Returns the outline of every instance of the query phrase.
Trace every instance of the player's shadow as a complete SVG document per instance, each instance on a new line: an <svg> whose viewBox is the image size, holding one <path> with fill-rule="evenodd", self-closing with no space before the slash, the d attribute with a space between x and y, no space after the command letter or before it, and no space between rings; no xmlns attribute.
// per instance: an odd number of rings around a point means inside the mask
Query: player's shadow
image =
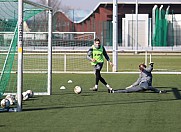
<svg viewBox="0 0 181 132"><path fill-rule="evenodd" d="M171 89L169 90L165 90L167 93L172 92L177 100L181 100L181 96L180 92L181 90L176 87L155 87L153 88L162 89Z"/></svg>
<svg viewBox="0 0 181 132"><path fill-rule="evenodd" d="M108 92L104 90L100 90L98 91L81 91L83 92L79 95L84 96L93 96L93 94L96 94L102 92ZM51 95L75 95L75 93L73 92L63 92L59 93L54 93ZM86 94L92 94L90 95L84 95Z"/></svg>
<svg viewBox="0 0 181 132"><path fill-rule="evenodd" d="M176 88L172 88L172 91L177 100L181 100L181 95L179 91L181 91L181 90L179 90Z"/></svg>
<svg viewBox="0 0 181 132"><path fill-rule="evenodd" d="M5 127L5 125L0 125L0 128Z"/></svg>
<svg viewBox="0 0 181 132"><path fill-rule="evenodd" d="M154 99L144 100L140 99L138 100L134 100L133 102L133 100L115 101L110 101L100 102L88 103L82 104L84 103L67 106L63 105L64 106L51 106L35 108L31 108L23 109L22 113L23 112L30 111L36 111L47 110L62 109L67 109L78 108L91 107L104 106L108 106L124 104L133 104L148 103L156 102L160 101L158 102L163 101L163 102L166 101L176 100L174 99L166 99L160 100Z"/></svg>
<svg viewBox="0 0 181 132"><path fill-rule="evenodd" d="M181 96L180 92L181 90L177 89L179 88L173 87L156 87L154 88L163 89L168 89L168 88L171 90L165 90L168 92L172 92L174 94L175 98L176 99L167 99L159 100L155 99L147 100L143 99L142 101L142 99L136 100L132 101L134 100L128 100L114 101L98 102L90 103L82 104L84 103L78 104L77 104L70 106L53 106L55 107L49 106L45 107L33 108L23 109L23 111L36 111L43 110L60 109L68 109L72 108L85 107L93 107L107 105L113 105L126 104L143 103L156 102L161 101L165 102L163 101L180 100L181 100ZM146 92L139 92L137 93L141 93L145 94ZM120 94L126 94L124 93L117 93ZM154 93L154 92L151 91L147 93L149 93L151 92Z"/></svg>
<svg viewBox="0 0 181 132"><path fill-rule="evenodd" d="M171 89L169 90L165 90L168 92L173 92L176 97L180 99L181 99L181 96L179 92L181 91L181 90L176 87L155 87L153 88L164 89Z"/></svg>

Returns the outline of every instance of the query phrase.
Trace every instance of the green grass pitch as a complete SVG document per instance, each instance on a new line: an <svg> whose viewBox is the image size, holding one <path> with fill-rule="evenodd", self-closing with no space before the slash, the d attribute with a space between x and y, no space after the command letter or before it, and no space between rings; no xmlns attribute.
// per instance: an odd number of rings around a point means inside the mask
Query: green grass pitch
<svg viewBox="0 0 181 132"><path fill-rule="evenodd" d="M94 74L53 74L53 94L50 96L36 96L27 101L23 102L23 112L0 112L0 131L3 132L7 131L18 132L84 132L180 132L181 128L180 121L181 123L181 114L180 110L181 106L181 97L180 93L181 89L181 75L153 75L153 85L163 90L168 90L168 94L159 94L150 92L140 93L131 93L109 94L104 86L100 82L99 91L97 92L89 91L89 88L94 85ZM136 74L101 74L114 89L122 89L129 85L137 79L138 75ZM80 85L83 89L81 94L74 94L73 89L76 85ZM66 89L61 91L59 87L64 85ZM73 80L71 84L67 83L68 80Z"/></svg>

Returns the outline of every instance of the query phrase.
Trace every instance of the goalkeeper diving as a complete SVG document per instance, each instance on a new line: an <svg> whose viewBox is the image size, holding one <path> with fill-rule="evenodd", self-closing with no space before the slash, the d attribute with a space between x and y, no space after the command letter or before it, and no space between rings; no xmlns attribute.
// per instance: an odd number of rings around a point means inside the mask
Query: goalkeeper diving
<svg viewBox="0 0 181 132"><path fill-rule="evenodd" d="M153 77L151 71L152 73L154 63L152 62L151 62L148 67L144 64L140 64L139 67L140 72L139 77L136 82L135 82L131 85L122 90L118 89L120 90L110 90L107 92L112 93L128 93L133 92L148 91L148 90L152 91L156 93L166 93L166 91L164 90L160 90L156 88L155 89L152 85L152 79Z"/></svg>

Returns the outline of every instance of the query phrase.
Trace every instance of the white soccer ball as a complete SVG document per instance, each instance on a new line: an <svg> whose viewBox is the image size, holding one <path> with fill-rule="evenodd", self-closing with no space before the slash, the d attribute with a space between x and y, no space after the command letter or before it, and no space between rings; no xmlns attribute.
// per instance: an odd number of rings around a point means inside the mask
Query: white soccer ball
<svg viewBox="0 0 181 132"><path fill-rule="evenodd" d="M13 99L11 97L9 97L5 99L8 99L10 101L10 105L11 105L15 104L13 103Z"/></svg>
<svg viewBox="0 0 181 132"><path fill-rule="evenodd" d="M34 92L31 90L27 90L26 93L28 93L29 98L32 98L34 96Z"/></svg>
<svg viewBox="0 0 181 132"><path fill-rule="evenodd" d="M75 86L74 91L76 94L80 94L82 91L81 87L79 86Z"/></svg>
<svg viewBox="0 0 181 132"><path fill-rule="evenodd" d="M9 108L10 104L10 101L8 99L5 99L1 100L1 107L4 108Z"/></svg>
<svg viewBox="0 0 181 132"><path fill-rule="evenodd" d="M27 92L23 92L22 94L23 98L24 101L29 99L29 96Z"/></svg>
<svg viewBox="0 0 181 132"><path fill-rule="evenodd" d="M5 98L6 99L11 97L13 95L11 94L7 94Z"/></svg>
<svg viewBox="0 0 181 132"><path fill-rule="evenodd" d="M4 98L7 99L10 101L10 105L12 105L16 103L15 97L11 94L9 94Z"/></svg>

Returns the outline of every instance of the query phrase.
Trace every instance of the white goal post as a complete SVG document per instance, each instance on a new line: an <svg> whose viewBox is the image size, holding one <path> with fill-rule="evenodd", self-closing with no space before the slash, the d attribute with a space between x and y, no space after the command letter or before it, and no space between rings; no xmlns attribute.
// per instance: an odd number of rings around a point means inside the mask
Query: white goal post
<svg viewBox="0 0 181 132"><path fill-rule="evenodd" d="M18 73L17 84L17 96L18 100L17 105L17 111L22 111L22 98L23 80L23 22L24 18L23 17L23 13L25 9L24 8L24 2L34 6L39 6L37 7L43 8L43 9L48 11L48 18L49 16L48 23L48 81L48 85L47 89L48 93L46 94L50 95L51 94L52 80L52 63L51 65L52 59L51 53L52 51L52 17L52 9L49 7L44 6L36 4L36 3L31 2L27 0L18 0L18 70L17 75Z"/></svg>

